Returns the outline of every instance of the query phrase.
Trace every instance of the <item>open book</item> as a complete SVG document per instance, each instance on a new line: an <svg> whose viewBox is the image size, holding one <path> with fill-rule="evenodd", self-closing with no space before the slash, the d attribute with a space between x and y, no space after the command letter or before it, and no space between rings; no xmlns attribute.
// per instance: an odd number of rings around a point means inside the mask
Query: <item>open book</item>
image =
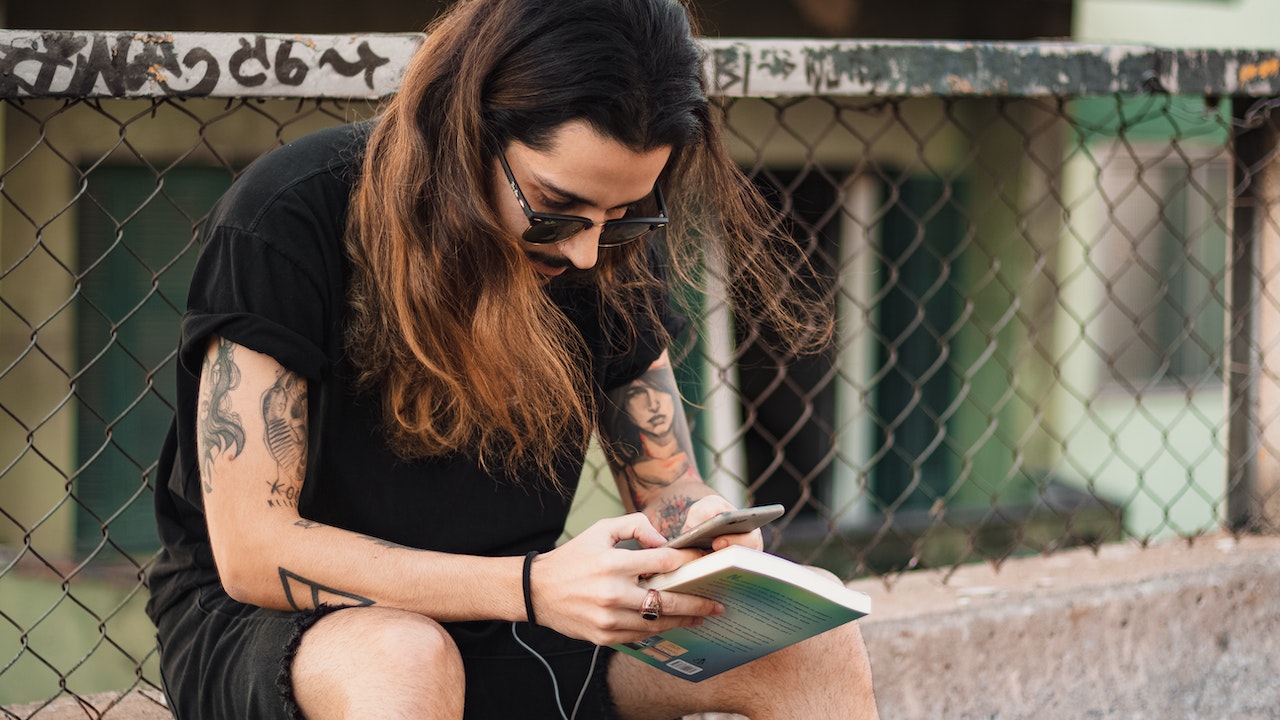
<svg viewBox="0 0 1280 720"><path fill-rule="evenodd" d="M697 682L870 613L870 597L800 565L780 557L741 546L731 546L692 561L674 571L650 577L640 586L707 597L723 604L727 611L720 617L708 617L700 627L673 629L636 643L619 644L614 647L672 675Z"/></svg>

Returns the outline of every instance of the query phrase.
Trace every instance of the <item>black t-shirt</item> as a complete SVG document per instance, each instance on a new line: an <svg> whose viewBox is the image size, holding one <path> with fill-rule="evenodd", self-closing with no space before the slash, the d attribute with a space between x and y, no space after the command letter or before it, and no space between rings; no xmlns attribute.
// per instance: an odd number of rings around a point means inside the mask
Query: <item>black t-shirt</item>
<svg viewBox="0 0 1280 720"><path fill-rule="evenodd" d="M200 370L210 336L215 334L274 359L308 380L308 463L298 510L303 517L413 547L486 556L515 555L551 548L562 531L583 461L580 452L569 453L557 468L561 491L529 471L494 477L480 468L473 457L456 456L407 461L396 456L384 442L380 397L353 389L354 370L344 351L343 320L350 266L342 244L347 212L370 124L352 124L315 133L267 154L247 169L215 207L203 231L201 255L192 280L180 343L176 415L160 457L155 503L162 550L150 574L150 610L154 618L190 588L218 581L205 523L194 432ZM653 327L643 330L628 352L619 355L607 326L621 326L600 312L596 290L582 285L548 288L553 298L582 334L591 353L596 393L606 392L639 376L662 352ZM668 331L679 330L680 319L663 314Z"/></svg>

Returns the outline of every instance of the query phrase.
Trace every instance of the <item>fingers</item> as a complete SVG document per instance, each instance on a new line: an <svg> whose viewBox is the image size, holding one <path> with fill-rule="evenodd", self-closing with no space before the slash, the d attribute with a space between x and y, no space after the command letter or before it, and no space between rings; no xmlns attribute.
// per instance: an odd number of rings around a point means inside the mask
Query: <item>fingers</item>
<svg viewBox="0 0 1280 720"><path fill-rule="evenodd" d="M582 638L601 645L638 641L676 628L701 626L707 617L715 617L724 614L724 608L720 604L706 598L664 591L655 591L656 596L652 603L645 603L650 591L634 585L634 590L627 595L627 600L613 606L602 615L597 615L588 627L582 628ZM647 610L651 611L649 615L642 614Z"/></svg>
<svg viewBox="0 0 1280 720"><path fill-rule="evenodd" d="M671 571L702 555L702 551L659 547L666 541L643 514L636 514L599 521L564 545L540 556L533 576L535 601L544 597L538 620L568 635L604 645L641 640L674 628L700 625L705 617L723 614L724 608L717 602L696 596L666 591L656 592L657 618L648 620L641 616L648 590L639 585L641 578ZM637 540L643 547L637 550L620 550L613 546L627 539Z"/></svg>
<svg viewBox="0 0 1280 720"><path fill-rule="evenodd" d="M693 549L676 549L663 547L667 539L653 527L648 518L641 513L633 513L622 517L599 521L596 526L603 526L602 530L608 534L608 542L611 547L629 540L635 540L642 548L638 550L628 550L626 555L618 556L625 564L625 572L638 577L642 577L675 570L686 563L701 556L703 552Z"/></svg>
<svg viewBox="0 0 1280 720"><path fill-rule="evenodd" d="M558 556L578 558L577 562L565 563L576 572L588 569L598 575L630 576L632 583L638 578L671 571L700 556L701 552L661 547L666 539L655 530L646 517L638 512L626 516L598 521L554 553ZM633 540L641 544L641 549L616 549L618 543Z"/></svg>
<svg viewBox="0 0 1280 720"><path fill-rule="evenodd" d="M715 601L697 596L670 592L638 588L639 592L635 613L642 623L652 623L662 619L673 620L689 618L698 619L723 615L724 606ZM650 619L645 615L645 611L652 611L658 616ZM650 626L645 624L632 624L638 628L643 629Z"/></svg>
<svg viewBox="0 0 1280 720"><path fill-rule="evenodd" d="M687 515L684 530L693 528L713 518L721 513L736 509L732 504L722 497L717 495L709 495L699 500L691 506ZM746 533L721 535L714 539L711 546L713 551L734 545L740 545L759 550L763 549L763 535L758 529Z"/></svg>
<svg viewBox="0 0 1280 720"><path fill-rule="evenodd" d="M712 542L712 551L719 550L734 545L740 545L759 550L763 550L763 536L761 531L757 529L747 533L724 535L719 536Z"/></svg>
<svg viewBox="0 0 1280 720"><path fill-rule="evenodd" d="M636 541L641 547L650 548L658 547L666 543L666 538L657 530L643 513L636 512L620 517L601 522L610 534L612 540L611 545L630 540Z"/></svg>
<svg viewBox="0 0 1280 720"><path fill-rule="evenodd" d="M713 617L723 614L724 608L718 603L707 599L689 595L637 588L639 600L634 608L621 609L616 621L609 632L609 644L638 641L676 628L700 626L706 617Z"/></svg>
<svg viewBox="0 0 1280 720"><path fill-rule="evenodd" d="M721 496L717 495L709 495L700 499L691 505L686 516L684 531L692 528L724 512L736 509L734 505Z"/></svg>

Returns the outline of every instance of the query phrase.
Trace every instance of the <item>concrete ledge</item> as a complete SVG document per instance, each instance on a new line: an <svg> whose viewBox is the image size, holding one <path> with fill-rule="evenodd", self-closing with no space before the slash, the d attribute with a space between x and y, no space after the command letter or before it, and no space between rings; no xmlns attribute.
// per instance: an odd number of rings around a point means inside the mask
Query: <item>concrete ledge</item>
<svg viewBox="0 0 1280 720"><path fill-rule="evenodd" d="M873 595L873 614L861 622L871 655L881 716L888 719L1123 718L1127 720L1195 718L1244 720L1280 718L1280 538L1214 536L1144 548L1126 544L1104 546L1100 552L1068 551L1048 557L1007 561L998 572L987 566L962 567L949 575L939 572L913 573L883 581L860 581L852 585Z"/></svg>
<svg viewBox="0 0 1280 720"><path fill-rule="evenodd" d="M87 718L94 720L102 718L109 720L173 720L162 693L150 688L143 689L139 688L124 693L112 692L89 695L82 698L64 697L45 703L34 703L5 708L0 713L5 718L48 720L83 720Z"/></svg>
<svg viewBox="0 0 1280 720"><path fill-rule="evenodd" d="M1280 714L1280 538L1214 536L1141 548L1129 544L1105 545L1100 552L1066 551L1050 556L1007 561L997 570L987 566L966 566L952 572L927 571L851 584L873 596L874 614L861 622L873 663L879 707L884 720L1008 720L1012 718L1162 720L1192 719L1275 720ZM22 720L171 720L159 693L145 689L7 708L1 715Z"/></svg>

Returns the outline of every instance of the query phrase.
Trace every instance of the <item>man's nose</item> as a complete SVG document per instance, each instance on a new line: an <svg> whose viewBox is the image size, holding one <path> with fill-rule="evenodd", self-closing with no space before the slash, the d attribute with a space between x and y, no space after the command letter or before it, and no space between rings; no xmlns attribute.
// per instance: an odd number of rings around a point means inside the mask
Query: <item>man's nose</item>
<svg viewBox="0 0 1280 720"><path fill-rule="evenodd" d="M602 229L601 225L597 224L576 234L560 243L560 253L577 268L581 270L591 269L597 263L599 254L599 237Z"/></svg>

